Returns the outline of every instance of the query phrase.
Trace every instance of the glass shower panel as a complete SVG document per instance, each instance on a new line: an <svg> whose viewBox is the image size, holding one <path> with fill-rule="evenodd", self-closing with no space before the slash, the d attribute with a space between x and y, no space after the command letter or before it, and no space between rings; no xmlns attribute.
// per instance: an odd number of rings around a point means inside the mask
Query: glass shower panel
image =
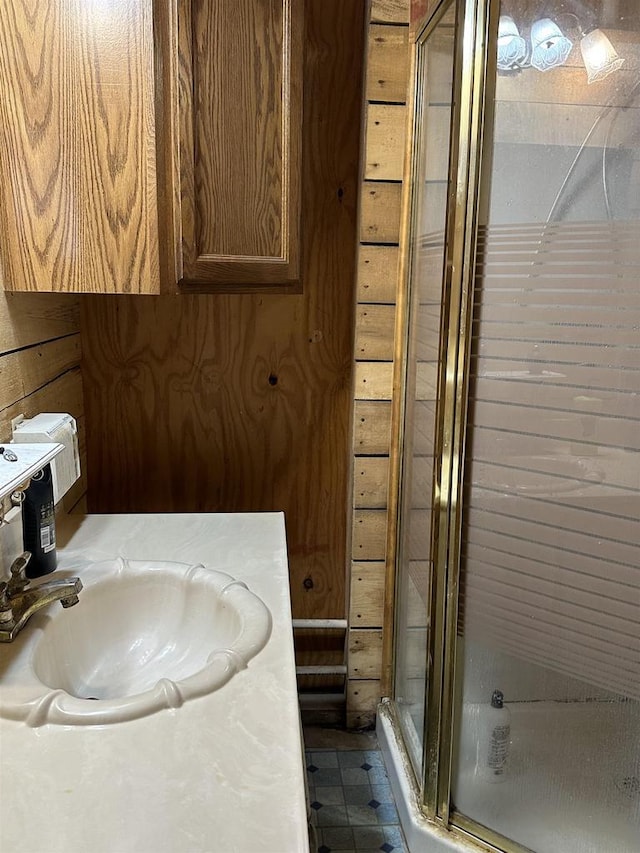
<svg viewBox="0 0 640 853"><path fill-rule="evenodd" d="M538 853L637 853L640 843L640 4L635 1L548 3L542 23L538 2L502 0L493 124L484 163L489 202L479 218L465 476L458 655L463 674L457 712L457 749L452 795L456 812ZM495 690L504 695L504 709L490 705Z"/></svg>
<svg viewBox="0 0 640 853"><path fill-rule="evenodd" d="M445 230L448 183L449 147L452 106L455 11L451 3L423 42L418 44L418 94L414 173L414 205L412 218L408 357L402 466L402 492L396 632L395 700L400 725L417 777L422 775L428 627L431 575L431 511L434 465L434 442L436 426L436 388L439 371L439 345L444 272Z"/></svg>

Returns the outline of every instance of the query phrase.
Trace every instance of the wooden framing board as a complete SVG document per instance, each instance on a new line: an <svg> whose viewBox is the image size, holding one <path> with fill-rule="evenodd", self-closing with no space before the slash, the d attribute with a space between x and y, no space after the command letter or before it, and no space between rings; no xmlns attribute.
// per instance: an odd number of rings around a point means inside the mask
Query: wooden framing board
<svg viewBox="0 0 640 853"><path fill-rule="evenodd" d="M393 377L393 362L357 362L355 370L355 394L357 400L391 400Z"/></svg>
<svg viewBox="0 0 640 853"><path fill-rule="evenodd" d="M355 354L357 359L369 360L392 361L393 357L395 320L395 305L384 305L358 304L356 312Z"/></svg>
<svg viewBox="0 0 640 853"><path fill-rule="evenodd" d="M356 400L354 410L354 429L353 444L354 452L359 455L388 455L389 451L391 432L391 401L372 401Z"/></svg>
<svg viewBox="0 0 640 853"><path fill-rule="evenodd" d="M369 180L402 181L405 150L407 108L405 104L400 105L380 104L369 104L367 108L365 130L366 134L365 155L365 178Z"/></svg>
<svg viewBox="0 0 640 853"><path fill-rule="evenodd" d="M391 443L391 403L393 395L394 347L398 284L402 189L405 156L409 73L409 0L373 0L368 34L365 137L363 155L363 178L360 201L360 245L358 253L354 388L353 450L354 458L352 484L353 510L348 650L347 725L353 727L372 725L380 698L384 623L389 455ZM428 392L429 383L420 377L420 393Z"/></svg>
<svg viewBox="0 0 640 853"><path fill-rule="evenodd" d="M78 365L80 361L80 335L76 334L59 339L39 344L4 355L0 360L0 410L5 409L44 386L53 379Z"/></svg>
<svg viewBox="0 0 640 853"><path fill-rule="evenodd" d="M356 456L354 460L353 480L354 486L354 507L359 508L386 508L387 504L388 479L389 471L389 456Z"/></svg>
<svg viewBox="0 0 640 853"><path fill-rule="evenodd" d="M359 245L358 255L357 278L357 303L376 303L395 304L397 285L398 261L398 247L389 245Z"/></svg>
<svg viewBox="0 0 640 853"><path fill-rule="evenodd" d="M351 626L355 629L361 628L378 627L382 626L384 597L385 561L354 561L351 566L352 577L350 614L349 618Z"/></svg>
<svg viewBox="0 0 640 853"><path fill-rule="evenodd" d="M387 513L385 509L355 509L353 517L352 544L352 552L356 561L369 560L384 560L386 547Z"/></svg>
<svg viewBox="0 0 640 853"><path fill-rule="evenodd" d="M384 22L409 25L409 0L371 0L371 23Z"/></svg>
<svg viewBox="0 0 640 853"><path fill-rule="evenodd" d="M347 727L351 729L367 728L375 722L375 710L381 699L381 684L379 679L353 679L348 682L347 689Z"/></svg>
<svg viewBox="0 0 640 853"><path fill-rule="evenodd" d="M366 181L363 185L361 197L360 222L360 241L364 243L395 244L399 242L400 229L401 183L389 183L374 181Z"/></svg>
<svg viewBox="0 0 640 853"><path fill-rule="evenodd" d="M380 24L370 26L368 43L366 97L369 102L383 101L387 103L392 102L405 103L407 94L408 72L408 37L407 28Z"/></svg>
<svg viewBox="0 0 640 853"><path fill-rule="evenodd" d="M7 294L0 292L0 355L36 344L77 333L79 329L79 300L68 295L25 293Z"/></svg>

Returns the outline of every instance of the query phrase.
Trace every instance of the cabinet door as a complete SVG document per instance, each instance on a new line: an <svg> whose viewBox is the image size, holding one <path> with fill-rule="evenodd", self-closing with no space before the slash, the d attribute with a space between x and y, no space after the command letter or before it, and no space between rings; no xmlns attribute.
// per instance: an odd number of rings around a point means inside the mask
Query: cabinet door
<svg viewBox="0 0 640 853"><path fill-rule="evenodd" d="M300 175L302 104L302 46L303 0L185 0L178 5L180 77L179 85L181 210L183 283L194 288L257 289L266 285L293 285L299 280L300 230Z"/></svg>
<svg viewBox="0 0 640 853"><path fill-rule="evenodd" d="M159 290L155 151L154 72L152 0L38 0L3 0L0 20L0 278L6 290L117 293L143 293Z"/></svg>

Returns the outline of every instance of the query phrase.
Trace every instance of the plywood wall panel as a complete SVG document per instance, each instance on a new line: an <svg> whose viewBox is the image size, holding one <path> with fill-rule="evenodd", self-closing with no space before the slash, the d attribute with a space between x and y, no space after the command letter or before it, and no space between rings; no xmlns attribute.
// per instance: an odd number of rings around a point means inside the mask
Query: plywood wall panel
<svg viewBox="0 0 640 853"><path fill-rule="evenodd" d="M91 298L83 304L83 342L87 400L88 449L91 478L89 504L92 511L286 511L293 611L296 618L343 618L346 614L346 546L349 520L348 487L353 334L364 11L363 4L329 0L307 0L305 44L303 156L303 292L299 294L188 295L146 298Z"/></svg>

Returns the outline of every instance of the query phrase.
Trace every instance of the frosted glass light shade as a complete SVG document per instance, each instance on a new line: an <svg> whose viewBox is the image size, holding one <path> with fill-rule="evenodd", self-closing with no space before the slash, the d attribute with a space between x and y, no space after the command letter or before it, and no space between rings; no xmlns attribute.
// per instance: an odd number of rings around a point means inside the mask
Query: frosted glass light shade
<svg viewBox="0 0 640 853"><path fill-rule="evenodd" d="M499 20L498 36L497 43L497 67L501 70L513 70L521 67L526 58L527 52L527 46L524 38L519 35L518 29L514 21L510 16L502 15Z"/></svg>
<svg viewBox="0 0 640 853"><path fill-rule="evenodd" d="M594 29L583 36L580 45L582 56L587 72L587 82L592 83L603 79L622 65L625 59L620 58L606 35L599 29Z"/></svg>
<svg viewBox="0 0 640 853"><path fill-rule="evenodd" d="M539 71L545 71L564 64L573 46L571 41L564 35L555 22L548 18L543 18L533 23L531 30L531 65Z"/></svg>

